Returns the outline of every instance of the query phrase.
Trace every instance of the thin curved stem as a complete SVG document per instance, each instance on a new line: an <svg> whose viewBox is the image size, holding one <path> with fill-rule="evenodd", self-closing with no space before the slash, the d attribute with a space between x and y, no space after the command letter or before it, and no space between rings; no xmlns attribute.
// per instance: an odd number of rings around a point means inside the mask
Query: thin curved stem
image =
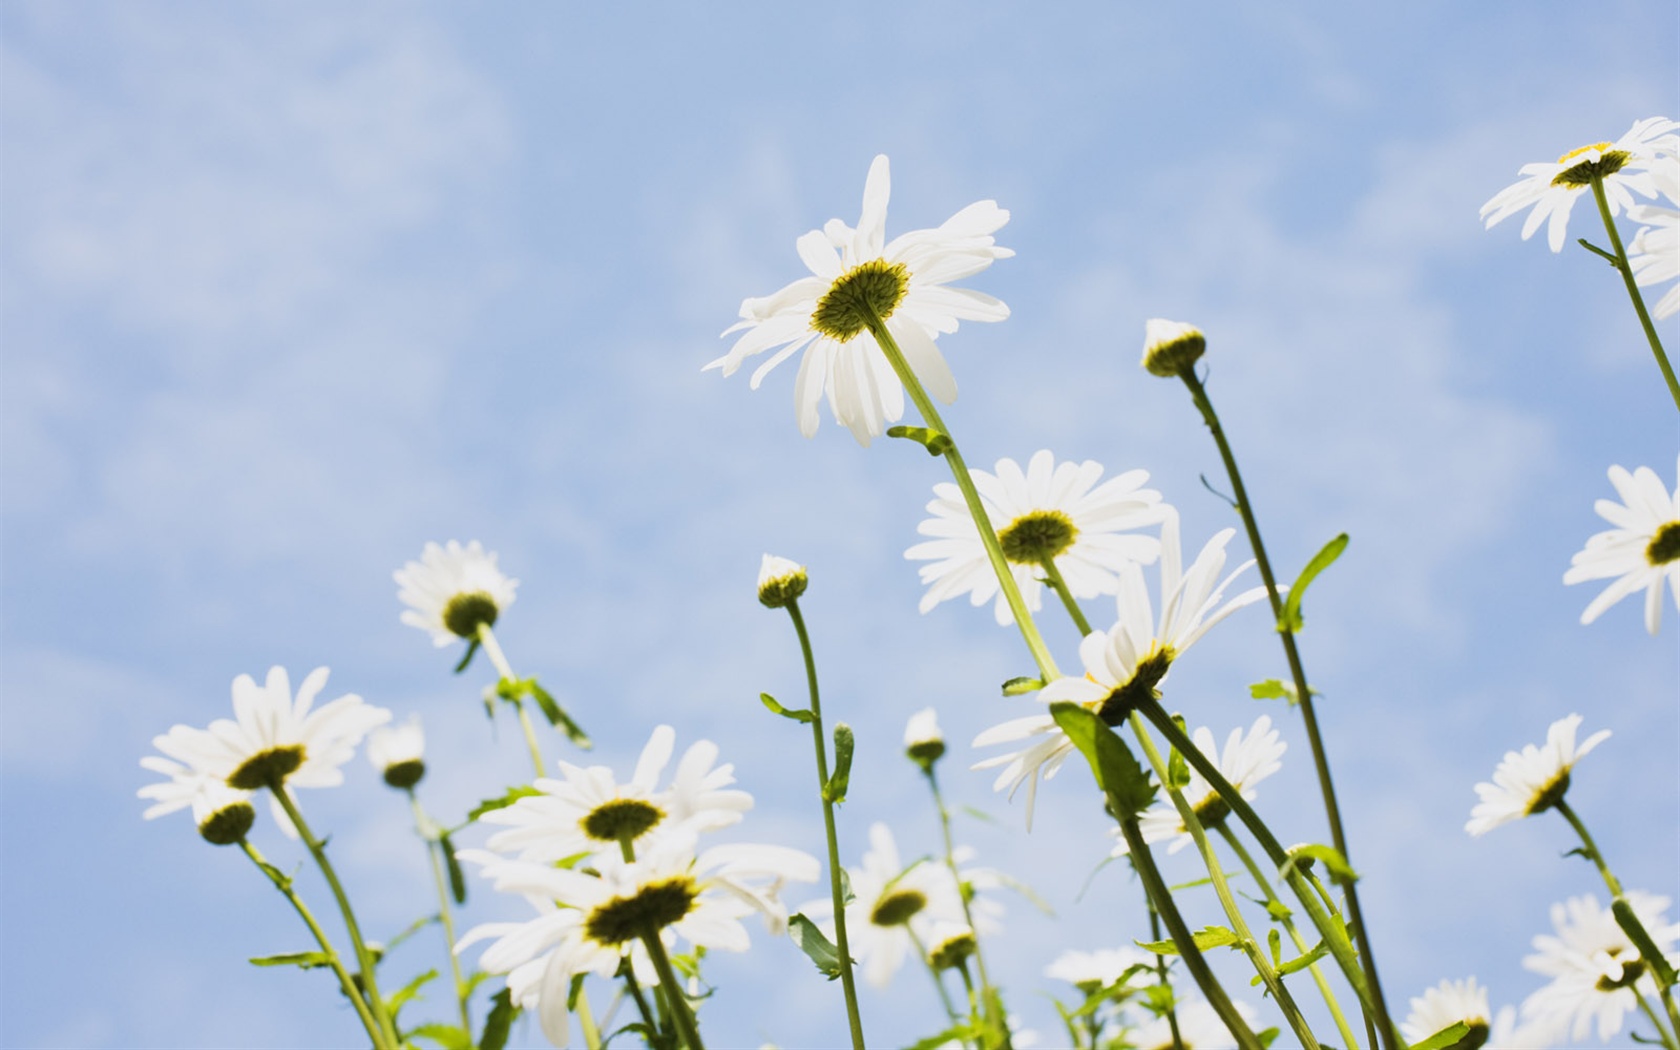
<svg viewBox="0 0 1680 1050"><path fill-rule="evenodd" d="M372 1015L392 1047L401 1043L377 987L376 962L361 933L348 897L333 867L327 857L322 843L313 835L300 810L281 782L270 784L271 794L278 800L322 872L335 898L357 955L360 978Z"/></svg>
<svg viewBox="0 0 1680 1050"><path fill-rule="evenodd" d="M1231 483L1238 510L1261 575L1290 670L1307 735L1335 850L1351 864L1351 858L1308 682L1293 632L1283 620L1283 597L1261 538L1252 504L1246 492L1233 453L1207 392L1190 364L1178 372L1214 438ZM1384 1047L1390 1050L1406 1045L1397 1033L1385 1002L1355 886L1349 881L1341 882L1371 997L1368 1006L1376 1011L1375 1023Z"/></svg>
<svg viewBox="0 0 1680 1050"><path fill-rule="evenodd" d="M501 679L517 683L518 679L489 624L479 624L478 639ZM530 719L524 700L513 701L537 777L548 776L538 742L534 725Z"/></svg>
<svg viewBox="0 0 1680 1050"><path fill-rule="evenodd" d="M1680 1039L1666 1029L1662 1023L1660 1016L1647 1000L1645 996L1635 991L1635 999L1640 1009L1650 1021L1657 1032L1662 1045L1673 1050L1680 1047ZM1680 1032L1680 1025L1675 1030Z"/></svg>
<svg viewBox="0 0 1680 1050"><path fill-rule="evenodd" d="M1632 273L1626 252L1610 211L1601 176L1595 173L1592 177L1592 188L1598 209L1614 249L1614 266L1621 275L1642 327L1676 407L1680 409L1680 383L1668 359Z"/></svg>
<svg viewBox="0 0 1680 1050"><path fill-rule="evenodd" d="M990 982L978 930L975 924L969 898L956 862L949 810L944 801L933 764L929 763L924 769L940 819L945 863L957 887L965 921L973 935L975 947L974 956L981 986L981 999L987 1021L1001 1033L1001 1050L1010 1050L1012 1043L1005 1009L1001 1000L1001 995ZM969 979L965 968L964 975L965 982Z"/></svg>
<svg viewBox="0 0 1680 1050"><path fill-rule="evenodd" d="M797 632L806 671L819 791L822 808L829 867L832 909L834 915L840 972L853 1050L863 1050L865 1045L846 922L843 875L841 870L834 806L827 793L829 775L817 673L810 638L796 599L785 606Z"/></svg>
<svg viewBox="0 0 1680 1050"><path fill-rule="evenodd" d="M1169 994L1166 1004L1166 1017L1175 1050L1185 1050L1179 1027L1174 997ZM1160 918L1152 900L1145 896L1152 941L1159 942L1161 939ZM1171 987L1166 957L1159 953L1155 953L1156 971L1162 985L1170 991ZM1093 1048L1095 1045L1095 1037L1093 1032Z"/></svg>
<svg viewBox="0 0 1680 1050"><path fill-rule="evenodd" d="M244 852L291 904L310 931L332 970L339 980L343 994L350 1000L375 1047L385 1050L394 1046L376 1020L350 974L346 971L338 954L308 908L291 887L290 880L266 861L253 845L241 838L239 845Z"/></svg>
<svg viewBox="0 0 1680 1050"><path fill-rule="evenodd" d="M1092 633L1092 627L1072 595L1059 569L1056 565L1053 556L1046 555L1041 558L1040 563L1045 572L1045 581L1059 597L1082 638Z"/></svg>
<svg viewBox="0 0 1680 1050"><path fill-rule="evenodd" d="M425 843L440 907L439 920L445 936L445 942L463 1031L471 1037L472 1029L469 1006L470 992L462 974L459 960L454 950L456 940L449 892L442 854L444 847L440 840L427 832L436 826L426 813L412 787L407 790L417 829Z"/></svg>

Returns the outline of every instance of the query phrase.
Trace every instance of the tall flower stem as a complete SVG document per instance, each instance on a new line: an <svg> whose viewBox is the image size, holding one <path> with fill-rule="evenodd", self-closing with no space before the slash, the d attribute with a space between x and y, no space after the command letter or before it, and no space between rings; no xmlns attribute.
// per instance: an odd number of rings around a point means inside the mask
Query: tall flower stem
<svg viewBox="0 0 1680 1050"><path fill-rule="evenodd" d="M1174 996L1168 995L1166 1003L1166 1017L1171 1035L1173 1047L1178 1048L1184 1046L1179 1027ZM1161 941L1161 923L1159 914L1152 900L1145 896L1152 941ZM1156 972L1162 986L1170 991L1171 987L1166 957L1159 953L1155 953ZM1096 1030L1092 1032L1092 1044L1094 1049Z"/></svg>
<svg viewBox="0 0 1680 1050"><path fill-rule="evenodd" d="M662 989L667 993L664 997L679 1035L684 1045L691 1050L704 1050L695 1018L657 930L649 924L641 933L641 939L659 975Z"/></svg>
<svg viewBox="0 0 1680 1050"><path fill-rule="evenodd" d="M847 931L844 893L844 878L841 868L833 803L828 794L829 773L816 667L808 632L795 598L785 606L796 630L806 671L820 800L822 805L840 972L853 1050L863 1050L865 1045Z"/></svg>
<svg viewBox="0 0 1680 1050"><path fill-rule="evenodd" d="M1603 186L1602 175L1595 173L1592 177L1592 187L1597 206L1614 250L1613 265L1620 273L1653 353L1677 408L1680 408L1680 383L1668 359L1632 272L1625 249L1612 216Z"/></svg>
<svg viewBox="0 0 1680 1050"><path fill-rule="evenodd" d="M923 767L940 819L945 863L957 887L965 921L974 937L975 948L974 957L980 982L980 993L986 1019L1002 1036L1001 1046L1006 1050L1011 1046L1007 1016L999 992L990 982L979 934L973 918L969 894L966 890L956 862L949 810L944 801L932 762ZM965 967L963 980L968 981L969 977Z"/></svg>
<svg viewBox="0 0 1680 1050"><path fill-rule="evenodd" d="M335 870L326 856L323 844L313 834L299 809L282 782L277 780L269 785L271 794L278 800L326 879L337 903L357 955L360 977L372 1015L391 1046L398 1046L401 1041L387 1012L377 986L376 962L361 933L351 905Z"/></svg>
<svg viewBox="0 0 1680 1050"><path fill-rule="evenodd" d="M1221 820L1216 829L1243 864L1265 897L1269 908L1283 906L1270 882L1241 841L1225 822ZM1319 962L1313 962L1308 969L1332 1017L1344 1045L1351 1050L1358 1044ZM1280 922L1298 952L1305 954L1310 950L1290 915L1283 911Z"/></svg>
<svg viewBox="0 0 1680 1050"><path fill-rule="evenodd" d="M440 907L439 921L445 936L445 940L462 1028L471 1037L472 1029L469 1006L470 990L463 976L458 958L454 950L456 940L448 885L444 867L443 844L436 834L436 825L421 805L414 789L406 788L417 829L425 843Z"/></svg>
<svg viewBox="0 0 1680 1050"><path fill-rule="evenodd" d="M339 979L343 993L351 1002L375 1047L384 1050L394 1047L373 1015L351 976L345 969L336 951L308 908L291 887L291 880L265 860L255 847L242 838L239 843L242 850L286 898L311 932L333 972Z"/></svg>
<svg viewBox="0 0 1680 1050"><path fill-rule="evenodd" d="M871 333L928 426L943 435L949 442L943 453L974 522L1015 622L1045 682L1059 677L1056 665L1034 622L1011 572L996 533L953 436L915 375L883 320L868 304L864 304Z"/></svg>
<svg viewBox="0 0 1680 1050"><path fill-rule="evenodd" d="M934 984L948 1018L954 1024L961 1022L961 1015L957 1010L948 990L943 982L939 971L934 968L925 946L906 920L903 928Z"/></svg>
<svg viewBox="0 0 1680 1050"><path fill-rule="evenodd" d="M1320 1045L1294 999L1249 929L1231 892L1220 861L1207 836L1197 813L1171 781L1166 763L1155 746L1140 715L1134 710L1130 716L1131 726L1160 784L1167 785L1167 793L1185 828L1190 834L1208 872L1216 894L1241 948L1247 956L1305 1050L1319 1050Z"/></svg>
<svg viewBox="0 0 1680 1050"><path fill-rule="evenodd" d="M1289 667L1307 734L1334 846L1344 859L1351 861L1329 767L1306 676L1293 632L1283 620L1283 598L1258 529L1256 516L1244 486L1233 453L1205 387L1195 373L1193 363L1178 371L1215 441L1230 480L1237 505L1264 584ZM1351 880L1342 883L1365 977L1369 985L1371 1005L1376 1011L1375 1023L1384 1046L1392 1050L1403 1043L1399 1042L1384 998L1356 890Z"/></svg>
<svg viewBox="0 0 1680 1050"><path fill-rule="evenodd" d="M1092 633L1092 627L1074 598L1056 564L1053 556L1046 555L1041 558L1040 564L1045 572L1045 581L1059 597L1082 638Z"/></svg>
<svg viewBox="0 0 1680 1050"><path fill-rule="evenodd" d="M1667 1048L1673 1048L1680 1045L1680 1041L1664 1027L1660 1016L1645 997L1636 991L1635 998L1639 1008L1651 1023L1658 1034L1660 1043ZM1680 1025L1675 1029L1680 1032Z"/></svg>
<svg viewBox="0 0 1680 1050"><path fill-rule="evenodd" d="M517 681L517 677L491 628L488 624L479 624L478 639L502 680ZM514 702L536 775L541 778L547 774L534 727L523 699Z"/></svg>
<svg viewBox="0 0 1680 1050"><path fill-rule="evenodd" d="M1594 863L1614 900L1624 901L1624 891L1618 878L1614 875L1585 825L1565 800L1560 798L1552 805L1577 833L1583 844L1583 851ZM1639 949L1652 973L1661 1000L1677 1036L1680 1036L1680 1014L1668 983L1661 976L1669 963L1658 954L1654 958L1647 949L1655 949L1655 943L1643 923L1629 906L1626 913L1644 933Z"/></svg>

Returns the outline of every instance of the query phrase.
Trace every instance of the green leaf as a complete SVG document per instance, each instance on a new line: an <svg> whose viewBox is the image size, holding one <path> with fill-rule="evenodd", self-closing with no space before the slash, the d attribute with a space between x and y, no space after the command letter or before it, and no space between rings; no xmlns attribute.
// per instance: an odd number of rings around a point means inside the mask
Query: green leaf
<svg viewBox="0 0 1680 1050"><path fill-rule="evenodd" d="M428 1023L407 1030L405 1034L408 1038L423 1038L435 1042L445 1050L474 1050L470 1034L458 1026L435 1023Z"/></svg>
<svg viewBox="0 0 1680 1050"><path fill-rule="evenodd" d="M1154 796L1155 788L1125 744L1096 714L1075 703L1059 700L1049 706L1053 718L1088 761L1100 787L1110 796L1118 818L1134 818L1148 808Z"/></svg>
<svg viewBox="0 0 1680 1050"><path fill-rule="evenodd" d="M1269 679L1249 685L1251 698L1259 700L1274 699L1285 699L1292 705L1298 704L1298 699L1292 686L1286 684L1277 679Z"/></svg>
<svg viewBox="0 0 1680 1050"><path fill-rule="evenodd" d="M287 966L296 966L302 969L324 968L331 965L330 957L322 951L308 951L304 952L288 953L248 959L251 964L260 967Z"/></svg>
<svg viewBox="0 0 1680 1050"><path fill-rule="evenodd" d="M439 916L435 913L416 920L390 941L385 948L385 954L389 954L400 945L420 931L435 922L439 921Z"/></svg>
<svg viewBox="0 0 1680 1050"><path fill-rule="evenodd" d="M1341 882L1350 882L1357 881L1359 877L1339 852L1332 847L1322 844L1303 844L1289 848L1288 859L1279 869L1280 877L1287 879L1292 870L1303 865L1306 860L1319 860L1325 864L1334 880Z"/></svg>
<svg viewBox="0 0 1680 1050"><path fill-rule="evenodd" d="M479 1042L480 1050L504 1050L514 1020L520 1012L520 1008L512 1004L510 991L505 988L493 997L493 1007L485 1022Z"/></svg>
<svg viewBox="0 0 1680 1050"><path fill-rule="evenodd" d="M830 803L839 803L844 801L848 787L854 749L854 733L847 723L841 722L836 725L833 733L835 749L835 769L822 791L823 798Z"/></svg>
<svg viewBox="0 0 1680 1050"><path fill-rule="evenodd" d="M773 713L804 724L808 724L814 720L815 716L813 712L805 709L795 710L787 709L767 693L761 693L761 700L765 707Z"/></svg>
<svg viewBox="0 0 1680 1050"><path fill-rule="evenodd" d="M538 789L525 785L510 787L502 796L484 800L467 814L467 823L474 822L486 813L507 807L522 798L536 796L542 794Z"/></svg>
<svg viewBox="0 0 1680 1050"><path fill-rule="evenodd" d="M1623 897L1618 896L1612 902L1612 912L1617 924L1639 950L1641 955L1653 968L1659 984L1664 987L1672 987L1676 982L1676 973L1637 916L1629 902Z"/></svg>
<svg viewBox="0 0 1680 1050"><path fill-rule="evenodd" d="M935 1035L929 1036L910 1045L906 1050L934 1050L954 1042L964 1046L970 1043L980 1043L984 1032L975 1026L967 1023L961 1023Z"/></svg>
<svg viewBox="0 0 1680 1050"><path fill-rule="evenodd" d="M454 669L454 673L459 674L465 671L473 657L480 647L480 643L476 638L470 640L466 652Z"/></svg>
<svg viewBox="0 0 1680 1050"><path fill-rule="evenodd" d="M1306 953L1291 960L1278 964L1276 968L1280 976L1290 974L1309 967L1329 952L1329 946L1322 941Z"/></svg>
<svg viewBox="0 0 1680 1050"><path fill-rule="evenodd" d="M923 445L931 456L941 456L955 444L949 436L939 431L923 427L900 426L890 427L886 432L888 437L907 439Z"/></svg>
<svg viewBox="0 0 1680 1050"><path fill-rule="evenodd" d="M847 870L842 866L839 870L841 889L842 906L848 905L856 899Z"/></svg>
<svg viewBox="0 0 1680 1050"><path fill-rule="evenodd" d="M1470 1025L1463 1021L1459 1021L1419 1042L1411 1044L1411 1050L1458 1050L1462 1047L1468 1049L1467 1039L1471 1031Z"/></svg>
<svg viewBox="0 0 1680 1050"><path fill-rule="evenodd" d="M1235 946L1238 942L1237 935L1227 927L1209 926L1192 934L1192 939L1198 949L1205 950L1218 947ZM1134 941L1139 947L1148 952L1160 955L1180 955L1178 946L1171 940L1155 942Z"/></svg>
<svg viewBox="0 0 1680 1050"><path fill-rule="evenodd" d="M1281 922L1291 917L1293 913L1281 900L1273 900L1266 903L1265 908L1270 918L1276 922Z"/></svg>
<svg viewBox="0 0 1680 1050"><path fill-rule="evenodd" d="M386 998L386 1005L393 1019L402 1008L418 994L420 988L427 982L436 978L439 972L435 969L431 969L417 976L400 989Z"/></svg>
<svg viewBox="0 0 1680 1050"><path fill-rule="evenodd" d="M559 727L565 734L574 746L582 750L592 750L592 740L572 718L565 712L552 695L539 684L535 678L525 680L530 696L537 702L551 726Z"/></svg>
<svg viewBox="0 0 1680 1050"><path fill-rule="evenodd" d="M1312 558L1288 591L1284 607L1279 619L1278 628L1280 632L1294 633L1301 631L1304 625L1301 613L1301 601L1308 586L1321 572L1332 564L1345 550L1349 541L1349 535L1343 532L1330 541Z"/></svg>
<svg viewBox="0 0 1680 1050"><path fill-rule="evenodd" d="M1168 781L1170 786L1181 790L1190 783L1191 776L1188 764L1184 757L1175 747L1170 753L1168 764Z"/></svg>
<svg viewBox="0 0 1680 1050"><path fill-rule="evenodd" d="M789 918L788 928L789 936L813 962L820 973L831 981L841 976L841 962L838 950L814 923L801 913L796 913Z"/></svg>
<svg viewBox="0 0 1680 1050"><path fill-rule="evenodd" d="M1280 966L1282 962L1281 953L1281 934L1276 928L1268 929L1267 939L1273 967Z"/></svg>
<svg viewBox="0 0 1680 1050"><path fill-rule="evenodd" d="M438 843L443 855L447 870L451 894L457 905L465 905L467 896L466 881L448 832L443 832L440 836Z"/></svg>
<svg viewBox="0 0 1680 1050"><path fill-rule="evenodd" d="M1019 676L1007 680L1002 687L1002 695L1006 697L1016 696L1038 691L1045 687L1044 679L1027 676Z"/></svg>

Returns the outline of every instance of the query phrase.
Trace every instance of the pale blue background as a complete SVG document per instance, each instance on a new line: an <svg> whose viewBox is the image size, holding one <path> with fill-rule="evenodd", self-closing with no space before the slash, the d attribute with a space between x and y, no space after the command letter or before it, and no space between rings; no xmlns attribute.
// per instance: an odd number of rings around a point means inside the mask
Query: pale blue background
<svg viewBox="0 0 1680 1050"><path fill-rule="evenodd" d="M943 339L963 394L947 417L976 466L1046 447L1118 470L1143 466L1182 512L1193 549L1233 517L1196 479L1219 463L1184 392L1135 366L1146 317L1192 319L1209 333L1211 380L1284 575L1342 529L1353 545L1308 599L1305 648L1347 813L1384 980L1395 1008L1441 978L1476 975L1508 1004L1540 984L1519 965L1554 900L1602 889L1555 817L1465 837L1473 784L1571 710L1616 735L1578 768L1571 796L1629 886L1677 892L1678 616L1649 638L1631 599L1585 629L1575 621L1595 589L1560 584L1615 463L1673 476L1680 431L1617 279L1587 254L1480 228L1476 210L1526 163L1622 133L1638 117L1679 114L1673 4L1645 3L1196 4L496 5L6 4L3 29L4 675L0 1042L20 1046L350 1045L360 1029L322 976L248 968L246 957L307 946L292 914L238 854L201 845L183 816L142 824L138 759L170 724L222 717L234 674L331 665L331 687L427 719L434 762L424 797L446 817L529 773L511 721L487 728L477 697L488 667L451 677L453 656L398 622L392 572L430 540L481 538L523 584L501 632L514 663L560 692L622 774L658 721L718 742L760 804L737 837L821 848L805 736L758 707L761 689L797 701L802 685L791 628L752 598L759 553L769 549L811 566L808 609L832 713L855 724L862 742L841 835L855 864L871 820L889 820L909 856L933 848L935 824L897 742L908 713L934 703L953 742L950 793L999 817L960 834L1055 905L1056 923L1017 900L992 953L1015 1010L1054 1042L1043 968L1061 947L1099 948L1144 935L1139 894L1116 865L1086 884L1109 842L1085 772L1071 769L1044 792L1034 833L969 765L974 732L1031 709L996 686L1031 666L1016 637L962 604L918 616L916 572L902 560L942 466L898 441L862 450L831 420L808 442L793 423L791 362L762 387L700 371L740 302L800 276L793 238L834 215L853 223L870 157L893 158L892 232L931 225L988 196L1013 212L999 239L1020 253L969 283L1007 300L1015 316ZM1259 610L1229 620L1174 671L1166 701L1222 736L1265 710L1283 722L1291 751L1258 800L1286 842L1325 838L1299 722L1245 687L1284 668ZM400 804L359 757L344 789L307 796L377 937L430 907L430 885ZM841 1003L791 946L756 931L753 953L711 966L721 990L702 1015L713 1045L834 1045L845 1032ZM922 975L864 1000L872 1041L901 1044L940 1027ZM442 963L430 933L392 957L393 973ZM476 887L471 919L522 914ZM1045 619L1063 667L1076 665L1071 630ZM264 822L258 840L285 864L300 859Z"/></svg>

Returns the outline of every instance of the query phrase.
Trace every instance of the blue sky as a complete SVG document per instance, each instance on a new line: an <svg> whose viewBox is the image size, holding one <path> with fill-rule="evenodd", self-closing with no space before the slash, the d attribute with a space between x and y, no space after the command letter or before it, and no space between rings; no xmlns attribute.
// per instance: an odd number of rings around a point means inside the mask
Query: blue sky
<svg viewBox="0 0 1680 1050"><path fill-rule="evenodd" d="M1628 885L1675 895L1680 668L1674 618L1651 639L1632 600L1581 628L1591 589L1560 584L1615 463L1671 474L1680 430L1615 276L1576 248L1555 256L1509 224L1483 232L1475 213L1521 166L1680 110L1671 3L1585 5L1002 5L499 6L11 3L2 11L3 416L0 783L0 1034L9 1046L318 1045L356 1041L357 1023L319 976L254 970L244 958L302 947L301 929L241 856L200 845L184 818L141 824L138 762L154 733L224 715L235 674L331 666L331 687L425 719L435 745L427 804L448 816L525 775L512 723L487 727L477 697L488 670L452 677L450 657L398 622L392 573L430 540L481 539L523 583L499 631L516 666L559 692L600 743L593 758L626 771L656 723L715 740L759 803L740 837L821 848L803 736L758 707L759 691L796 698L802 683L791 629L752 598L761 551L810 565L807 601L830 712L856 726L861 746L841 835L854 864L871 821L888 820L907 854L931 849L937 829L897 744L908 713L933 703L952 741L948 790L999 819L959 833L1057 907L1054 922L1016 900L996 956L1013 1005L1040 1031L1053 1031L1041 971L1060 948L1114 946L1143 935L1139 892L1113 867L1079 894L1109 841L1082 770L1050 782L1031 836L962 745L982 728L1028 710L996 687L1031 666L1016 636L962 604L917 615L918 580L903 556L943 467L897 441L862 449L832 420L809 442L794 427L791 364L761 387L701 372L739 305L800 275L793 238L834 215L853 222L871 156L892 156L891 231L935 225L968 202L993 197L1013 213L998 239L1019 253L969 283L1009 302L1014 316L942 339L962 392L947 418L974 466L1037 451L1150 471L1196 547L1233 517L1197 480L1219 462L1183 391L1136 368L1146 317L1191 319L1209 333L1211 380L1277 561L1295 567L1341 530L1353 544L1308 600L1305 645L1390 1001L1472 973L1510 1003L1539 985L1519 964L1554 901L1596 889L1558 820L1533 820L1474 841L1461 832L1478 779L1565 713L1616 734L1578 769L1571 795ZM309 797L373 928L390 935L428 907L430 887L402 808L359 759L345 788ZM749 956L719 959L704 1022L715 1044L833 1042L845 1031L839 995L762 932ZM1219 734L1260 714L1245 685L1284 670L1262 613L1224 623L1174 672L1166 702ZM1286 842L1324 838L1299 723L1270 707L1291 748L1259 802ZM935 1031L938 1007L915 978L864 1001L871 1038L888 1045ZM1062 665L1075 664L1072 631L1046 622ZM437 965L436 946L413 942L403 967ZM518 914L480 891L470 918Z"/></svg>

